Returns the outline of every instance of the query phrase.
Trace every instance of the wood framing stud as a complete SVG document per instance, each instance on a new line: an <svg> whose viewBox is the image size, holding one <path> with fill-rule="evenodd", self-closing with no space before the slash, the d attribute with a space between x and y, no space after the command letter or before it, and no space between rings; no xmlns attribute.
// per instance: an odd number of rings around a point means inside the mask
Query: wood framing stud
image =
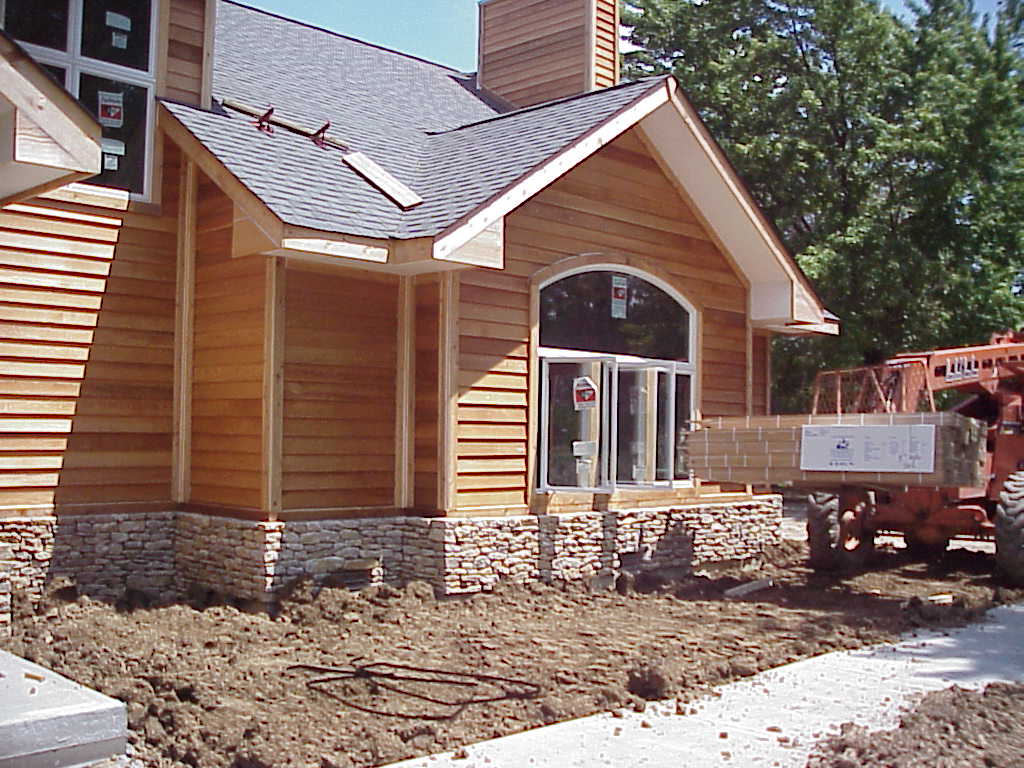
<svg viewBox="0 0 1024 768"><path fill-rule="evenodd" d="M198 191L197 169L193 161L183 158L179 196L176 301L174 375L174 400L173 407L174 429L172 461L172 499L178 503L188 502L190 495L192 393L193 341L196 238L196 203Z"/></svg>

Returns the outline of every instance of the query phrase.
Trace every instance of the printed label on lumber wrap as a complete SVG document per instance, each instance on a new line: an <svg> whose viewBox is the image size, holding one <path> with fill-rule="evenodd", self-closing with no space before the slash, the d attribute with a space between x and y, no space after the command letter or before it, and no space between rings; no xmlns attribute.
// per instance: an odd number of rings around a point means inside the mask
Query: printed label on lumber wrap
<svg viewBox="0 0 1024 768"><path fill-rule="evenodd" d="M802 430L800 469L811 471L885 472L933 473L935 461L935 425L833 425L829 426L803 425Z"/></svg>

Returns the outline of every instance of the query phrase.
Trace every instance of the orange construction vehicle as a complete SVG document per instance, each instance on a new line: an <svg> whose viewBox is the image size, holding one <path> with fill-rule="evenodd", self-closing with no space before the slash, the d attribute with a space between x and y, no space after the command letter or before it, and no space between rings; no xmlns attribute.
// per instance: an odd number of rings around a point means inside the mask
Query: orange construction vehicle
<svg viewBox="0 0 1024 768"><path fill-rule="evenodd" d="M996 566L1011 582L1024 585L1024 357L1024 330L995 334L987 345L900 354L876 366L820 373L815 381L813 413L904 413L935 410L936 393L952 390L968 395L949 410L987 423L985 487L907 487L899 490L844 485L836 492L811 494L808 525L811 566L818 568L850 567L863 563L873 549L876 533L902 533L909 551L925 556L942 552L953 537L996 539Z"/></svg>

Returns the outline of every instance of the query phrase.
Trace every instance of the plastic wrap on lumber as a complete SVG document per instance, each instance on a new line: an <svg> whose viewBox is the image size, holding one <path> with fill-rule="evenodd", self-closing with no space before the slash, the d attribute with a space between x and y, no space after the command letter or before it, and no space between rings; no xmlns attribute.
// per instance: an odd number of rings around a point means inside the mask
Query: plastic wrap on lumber
<svg viewBox="0 0 1024 768"><path fill-rule="evenodd" d="M842 485L861 485L883 487L921 486L930 487L979 487L985 484L984 468L986 427L983 423L951 412L902 414L794 415L713 418L703 422L702 428L688 435L687 444L690 465L697 476L707 481L750 484L765 483L824 487ZM900 472L822 471L800 469L802 429L805 425L826 426L834 425L895 426L914 424L934 425L936 429L936 447L934 471L929 473Z"/></svg>

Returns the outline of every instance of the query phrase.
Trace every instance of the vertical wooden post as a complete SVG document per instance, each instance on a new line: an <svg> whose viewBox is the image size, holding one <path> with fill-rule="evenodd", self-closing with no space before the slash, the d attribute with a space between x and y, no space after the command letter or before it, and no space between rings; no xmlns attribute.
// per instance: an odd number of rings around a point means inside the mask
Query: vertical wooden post
<svg viewBox="0 0 1024 768"><path fill-rule="evenodd" d="M413 276L404 275L399 278L398 288L396 385L395 440L395 506L399 511L413 506L415 406L415 288Z"/></svg>
<svg viewBox="0 0 1024 768"><path fill-rule="evenodd" d="M583 92L589 92L596 89L596 48L597 26L597 0L586 0L585 8L586 20L584 27L584 54L586 58L584 74Z"/></svg>
<svg viewBox="0 0 1024 768"><path fill-rule="evenodd" d="M172 449L172 500L178 504L189 501L190 491L193 336L195 286L197 169L192 161L183 157L182 162L178 207L174 369L173 415L174 431Z"/></svg>
<svg viewBox="0 0 1024 768"><path fill-rule="evenodd" d="M538 353L539 343L539 284L534 278L528 282L529 290L529 337L527 355L528 366L527 373L527 390L526 491L525 503L532 512L534 508L538 471L537 464L539 447L538 433L540 420L540 362Z"/></svg>
<svg viewBox="0 0 1024 768"><path fill-rule="evenodd" d="M212 84L214 43L216 20L216 10L218 3L214 0L206 0L205 4L201 82L200 106L204 109L210 109L212 98Z"/></svg>
<svg viewBox="0 0 1024 768"><path fill-rule="evenodd" d="M745 326L745 353L746 357L745 376L745 412L748 416L753 415L753 369L754 365L753 342L753 333L752 326L750 322L750 314L748 310Z"/></svg>
<svg viewBox="0 0 1024 768"><path fill-rule="evenodd" d="M457 401L458 397L457 374L459 351L458 335L459 273L448 270L442 274L440 286L440 310L438 344L439 381L438 392L438 509L445 513L452 512L456 503L456 457Z"/></svg>
<svg viewBox="0 0 1024 768"><path fill-rule="evenodd" d="M283 260L278 257L267 257L265 264L264 341L263 399L262 425L263 459L262 508L271 522L277 520L282 508L283 408L283 365L284 351L285 269Z"/></svg>

